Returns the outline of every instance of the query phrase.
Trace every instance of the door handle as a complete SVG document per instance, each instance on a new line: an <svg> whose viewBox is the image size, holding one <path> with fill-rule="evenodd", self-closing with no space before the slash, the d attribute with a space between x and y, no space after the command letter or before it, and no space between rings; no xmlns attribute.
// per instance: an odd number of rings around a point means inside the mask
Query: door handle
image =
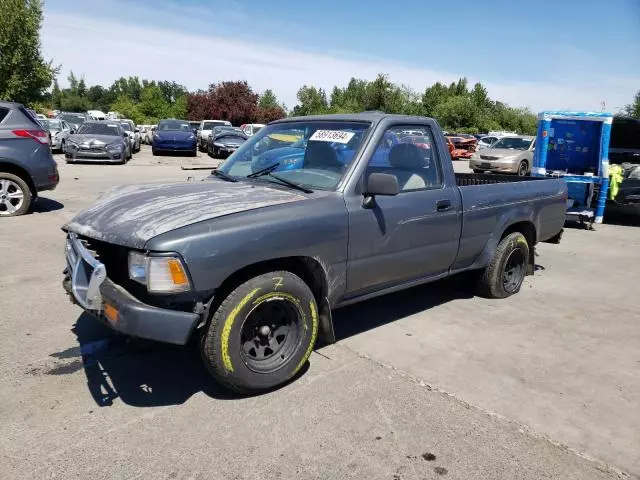
<svg viewBox="0 0 640 480"><path fill-rule="evenodd" d="M440 200L436 202L436 208L438 212L443 212L451 209L452 208L452 204L450 200Z"/></svg>

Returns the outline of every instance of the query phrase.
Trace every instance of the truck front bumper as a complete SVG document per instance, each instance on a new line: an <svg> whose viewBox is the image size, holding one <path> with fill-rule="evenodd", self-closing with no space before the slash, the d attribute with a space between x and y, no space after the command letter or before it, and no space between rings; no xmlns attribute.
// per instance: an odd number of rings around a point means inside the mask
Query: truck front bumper
<svg viewBox="0 0 640 480"><path fill-rule="evenodd" d="M124 289L107 278L105 266L93 257L74 233L69 233L67 240L66 249L67 267L64 272L63 286L73 302L114 330L132 336L168 343L185 345L201 318L198 314L155 307L141 302Z"/></svg>

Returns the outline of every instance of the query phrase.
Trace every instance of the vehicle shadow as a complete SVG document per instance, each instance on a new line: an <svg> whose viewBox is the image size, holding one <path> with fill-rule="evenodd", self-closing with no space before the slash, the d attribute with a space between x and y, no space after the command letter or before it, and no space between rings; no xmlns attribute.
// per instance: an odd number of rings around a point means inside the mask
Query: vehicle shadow
<svg viewBox="0 0 640 480"><path fill-rule="evenodd" d="M33 204L31 211L31 213L44 213L59 210L64 208L64 204L52 199L44 197L39 196Z"/></svg>
<svg viewBox="0 0 640 480"><path fill-rule="evenodd" d="M337 342L350 337L387 324L400 319L458 299L471 298L475 297L475 279L473 274L461 274L446 279L386 295L356 304L338 309L333 312L334 330Z"/></svg>
<svg viewBox="0 0 640 480"><path fill-rule="evenodd" d="M90 315L83 313L78 319L73 329L80 345L79 351L87 380L87 386L97 405L102 406L111 406L116 398L129 405L139 407L150 407L182 404L193 395L200 392L217 399L234 399L240 397L216 383L206 370L199 353L198 343L195 339L185 346L175 346L118 335Z"/></svg>
<svg viewBox="0 0 640 480"><path fill-rule="evenodd" d="M87 313L82 313L73 328L80 346L51 355L57 358L81 357L82 361L78 368L84 368L88 388L97 405L103 407L110 406L118 399L128 405L138 407L150 407L182 404L195 394L202 392L213 399L230 400L243 398L216 383L206 369L200 355L197 335L187 346L175 346L118 335ZM464 274L437 282L388 295L336 310L333 317L337 342L405 317L457 299L474 297L474 285L472 275ZM292 382L307 372L308 364Z"/></svg>

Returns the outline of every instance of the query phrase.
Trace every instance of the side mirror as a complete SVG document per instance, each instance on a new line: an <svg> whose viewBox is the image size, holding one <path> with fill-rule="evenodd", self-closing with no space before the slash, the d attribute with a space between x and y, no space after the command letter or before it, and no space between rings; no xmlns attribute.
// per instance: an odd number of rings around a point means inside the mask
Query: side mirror
<svg viewBox="0 0 640 480"><path fill-rule="evenodd" d="M75 134L75 129L70 129L69 132L71 134Z"/></svg>
<svg viewBox="0 0 640 480"><path fill-rule="evenodd" d="M128 137L128 134L125 130L123 133L123 137L125 138Z"/></svg>
<svg viewBox="0 0 640 480"><path fill-rule="evenodd" d="M135 133L140 133L140 129L136 128L135 131Z"/></svg>
<svg viewBox="0 0 640 480"><path fill-rule="evenodd" d="M375 196L396 196L400 191L397 177L395 175L386 173L378 173L376 172L369 175L366 181L366 185L363 193L364 197L363 204L363 208L373 208L375 205Z"/></svg>

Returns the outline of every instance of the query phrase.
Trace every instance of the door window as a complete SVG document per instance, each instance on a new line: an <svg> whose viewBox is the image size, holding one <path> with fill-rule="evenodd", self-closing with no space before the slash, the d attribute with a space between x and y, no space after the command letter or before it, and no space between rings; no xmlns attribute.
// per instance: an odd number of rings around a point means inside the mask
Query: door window
<svg viewBox="0 0 640 480"><path fill-rule="evenodd" d="M368 164L365 174L367 178L370 173L390 173L397 177L401 193L411 191L440 188L443 186L443 177L431 131L428 126L400 125L389 128L385 133Z"/></svg>

